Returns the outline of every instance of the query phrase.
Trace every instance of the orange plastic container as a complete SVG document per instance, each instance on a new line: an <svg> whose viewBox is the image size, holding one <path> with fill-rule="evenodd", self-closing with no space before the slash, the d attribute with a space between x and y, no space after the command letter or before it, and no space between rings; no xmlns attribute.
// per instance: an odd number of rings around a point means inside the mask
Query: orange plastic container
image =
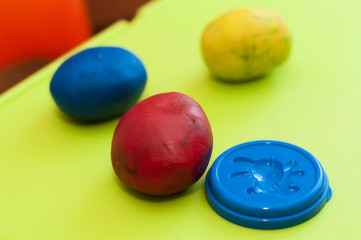
<svg viewBox="0 0 361 240"><path fill-rule="evenodd" d="M42 58L50 61L74 47L91 36L92 33L89 14L85 0L14 0L10 1L0 1L0 69L9 66L18 62L27 60L33 58Z"/></svg>

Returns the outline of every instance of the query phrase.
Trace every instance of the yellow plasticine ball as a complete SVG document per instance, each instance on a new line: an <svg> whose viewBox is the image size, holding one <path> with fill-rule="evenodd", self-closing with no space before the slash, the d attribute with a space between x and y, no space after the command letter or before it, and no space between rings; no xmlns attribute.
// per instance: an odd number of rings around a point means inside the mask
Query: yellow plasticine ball
<svg viewBox="0 0 361 240"><path fill-rule="evenodd" d="M276 13L270 11L258 9L234 9L222 15L211 22L209 24L203 32L201 44L203 57L208 68L215 77L228 81L241 81L256 78L265 74L283 63L287 58L289 54L291 46L291 38L290 31L281 17Z"/></svg>

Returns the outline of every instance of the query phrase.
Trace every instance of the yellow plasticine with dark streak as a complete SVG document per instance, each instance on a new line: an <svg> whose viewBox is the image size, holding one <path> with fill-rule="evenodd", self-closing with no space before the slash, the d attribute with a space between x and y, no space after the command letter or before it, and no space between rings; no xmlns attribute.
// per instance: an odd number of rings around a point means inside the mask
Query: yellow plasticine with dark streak
<svg viewBox="0 0 361 240"><path fill-rule="evenodd" d="M201 45L204 60L213 75L218 78L229 81L239 81L251 79L261 76L275 68L284 62L287 58L289 54L291 46L291 38L290 31L281 17L276 13L270 11L258 9L234 9L222 15L214 20L208 25L203 33Z"/></svg>

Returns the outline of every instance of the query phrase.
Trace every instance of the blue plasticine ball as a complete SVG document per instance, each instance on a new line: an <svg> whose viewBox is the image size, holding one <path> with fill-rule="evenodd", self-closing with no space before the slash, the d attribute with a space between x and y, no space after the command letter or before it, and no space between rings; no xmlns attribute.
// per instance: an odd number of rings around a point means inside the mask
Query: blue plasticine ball
<svg viewBox="0 0 361 240"><path fill-rule="evenodd" d="M97 47L90 48L76 54L68 59L58 68L53 77L50 84L50 91L55 102L61 111L73 118L84 121L102 121L123 114L136 103L142 92L145 86L147 77L145 67L139 58L129 51L118 47Z"/></svg>

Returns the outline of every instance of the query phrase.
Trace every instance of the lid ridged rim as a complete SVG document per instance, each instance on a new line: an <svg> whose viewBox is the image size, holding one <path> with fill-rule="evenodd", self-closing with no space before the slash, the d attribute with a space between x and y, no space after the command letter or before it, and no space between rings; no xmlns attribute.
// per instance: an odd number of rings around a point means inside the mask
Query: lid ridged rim
<svg viewBox="0 0 361 240"><path fill-rule="evenodd" d="M327 201L331 198L332 192L329 186L328 178L324 170L318 160L311 154L305 150L295 145L283 142L270 140L262 140L260 141L256 141L244 143L231 148L220 155L213 164L206 177L206 193L207 199L212 208L220 215L231 222L248 227L262 229L275 229L289 227L303 222L311 218L321 210ZM310 198L309 202L305 202L302 206L295 206L288 211L282 212L269 212L266 214L259 214L259 212L253 212L249 210L244 211L246 204L241 207L233 207L238 203L233 199L224 199L226 191L219 190L219 182L217 182L218 175L216 170L220 163L230 152L239 147L251 144L258 144L264 142L268 142L278 144L284 144L301 150L309 154L315 162L314 166L319 168L320 173L318 181L321 185L315 188L315 197Z"/></svg>

